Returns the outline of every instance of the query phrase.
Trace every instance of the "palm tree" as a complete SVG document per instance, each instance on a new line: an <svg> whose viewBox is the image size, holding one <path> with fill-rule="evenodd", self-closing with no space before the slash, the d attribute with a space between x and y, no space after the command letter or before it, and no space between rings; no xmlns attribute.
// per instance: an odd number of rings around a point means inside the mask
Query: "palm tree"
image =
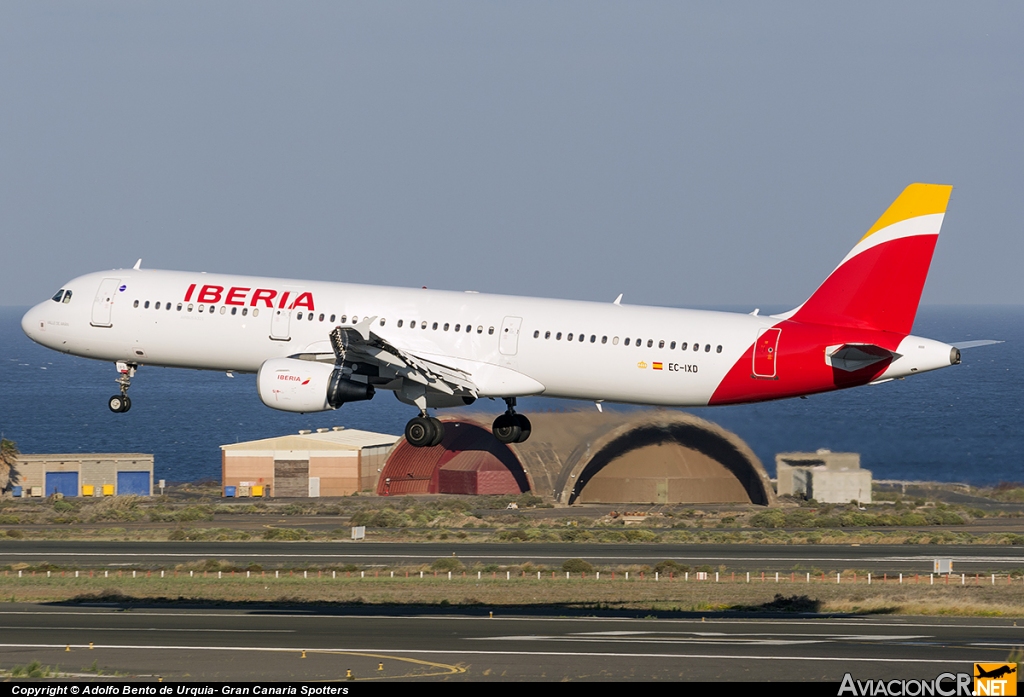
<svg viewBox="0 0 1024 697"><path fill-rule="evenodd" d="M0 492L5 492L11 489L18 478L18 473L16 468L17 458L20 453L15 443L7 438L0 438Z"/></svg>

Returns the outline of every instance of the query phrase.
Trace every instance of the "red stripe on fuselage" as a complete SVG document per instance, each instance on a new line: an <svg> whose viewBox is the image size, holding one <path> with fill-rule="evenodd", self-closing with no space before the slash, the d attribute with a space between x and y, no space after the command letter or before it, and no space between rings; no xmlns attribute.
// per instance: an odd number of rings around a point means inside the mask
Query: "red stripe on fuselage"
<svg viewBox="0 0 1024 697"><path fill-rule="evenodd" d="M800 396L867 384L876 379L887 369L891 361L887 359L857 371L849 372L836 369L826 363L826 347L844 344L873 344L895 352L905 335L852 328L817 325L785 320L775 325L781 331L775 356L775 378L756 377L753 372L754 336L749 348L726 375L709 401L710 405L737 404Z"/></svg>

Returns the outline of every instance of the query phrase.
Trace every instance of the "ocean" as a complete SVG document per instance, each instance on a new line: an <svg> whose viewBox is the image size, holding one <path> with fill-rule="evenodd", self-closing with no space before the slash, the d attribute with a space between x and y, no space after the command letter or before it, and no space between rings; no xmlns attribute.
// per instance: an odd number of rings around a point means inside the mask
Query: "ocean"
<svg viewBox="0 0 1024 697"><path fill-rule="evenodd" d="M773 475L776 452L827 449L862 453L862 466L872 470L875 478L963 482L979 485L1024 481L1024 372L1013 357L1024 344L1024 307L987 306L983 307L924 307L919 311L914 333L945 342L996 338L1007 343L964 350L963 364L899 381L779 402L688 410L697 416L717 423L743 437ZM173 482L220 478L220 445L335 425L398 434L415 411L384 391L371 401L346 405L337 411L304 416L265 408L257 396L253 376L143 366L131 384L132 410L127 414L112 414L105 403L117 391L113 364L59 354L32 343L21 331L20 319L26 308L0 307L0 432L26 453L139 452L155 454L155 477ZM594 409L591 403L533 398L520 400L519 410ZM497 414L504 408L501 401L482 400L469 409ZM605 409L635 409L606 403Z"/></svg>

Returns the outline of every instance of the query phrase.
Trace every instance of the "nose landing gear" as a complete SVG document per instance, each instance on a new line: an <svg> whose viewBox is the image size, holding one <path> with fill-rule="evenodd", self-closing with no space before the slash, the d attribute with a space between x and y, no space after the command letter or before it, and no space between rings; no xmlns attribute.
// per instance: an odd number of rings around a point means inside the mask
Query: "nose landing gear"
<svg viewBox="0 0 1024 697"><path fill-rule="evenodd" d="M524 442L529 438L532 428L529 419L524 415L515 412L516 398L505 398L507 411L496 418L492 425L492 433L499 442L507 444Z"/></svg>
<svg viewBox="0 0 1024 697"><path fill-rule="evenodd" d="M117 413L123 413L128 411L131 407L131 401L127 394L131 378L135 375L138 365L133 363L117 362L116 365L119 375L116 381L120 388L120 394L112 396L108 401L108 406L111 411Z"/></svg>

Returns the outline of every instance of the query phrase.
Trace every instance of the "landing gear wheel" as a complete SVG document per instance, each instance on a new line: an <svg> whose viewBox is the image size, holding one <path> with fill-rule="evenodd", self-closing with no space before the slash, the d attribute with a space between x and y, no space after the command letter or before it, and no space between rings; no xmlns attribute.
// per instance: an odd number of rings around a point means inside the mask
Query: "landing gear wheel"
<svg viewBox="0 0 1024 697"><path fill-rule="evenodd" d="M507 412L498 416L494 421L492 425L492 433L499 442L507 444L518 442L522 432L521 426L518 422L516 414Z"/></svg>
<svg viewBox="0 0 1024 697"><path fill-rule="evenodd" d="M428 417L419 416L410 420L407 424L405 430L405 436L407 441L414 447L427 447L431 446L436 435L437 430L432 419Z"/></svg>
<svg viewBox="0 0 1024 697"><path fill-rule="evenodd" d="M430 446L437 446L442 442L445 432L444 424L439 419L432 417L429 418L432 423L435 431L435 436L430 443Z"/></svg>
<svg viewBox="0 0 1024 697"><path fill-rule="evenodd" d="M108 401L108 406L111 411L115 413L120 413L125 411L125 397L118 395L114 395Z"/></svg>
<svg viewBox="0 0 1024 697"><path fill-rule="evenodd" d="M123 399L122 413L130 411L131 406L131 398L124 394Z"/></svg>
<svg viewBox="0 0 1024 697"><path fill-rule="evenodd" d="M515 413L514 416L516 422L520 429L520 434L518 438L515 442L520 443L525 442L530 436L532 427L528 418L524 414Z"/></svg>

